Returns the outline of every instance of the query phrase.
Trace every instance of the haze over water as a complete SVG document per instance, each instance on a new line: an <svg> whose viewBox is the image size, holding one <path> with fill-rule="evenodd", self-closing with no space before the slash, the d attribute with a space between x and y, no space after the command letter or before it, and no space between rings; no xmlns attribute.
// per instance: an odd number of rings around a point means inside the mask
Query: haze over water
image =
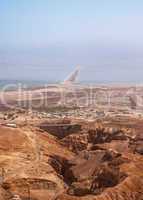
<svg viewBox="0 0 143 200"><path fill-rule="evenodd" d="M79 79L82 82L109 83L143 83L143 29L142 25L143 17L143 0L122 0L118 1L110 0L88 0L74 0L70 1L64 0L29 0L22 1L12 0L0 1L0 80L13 80L57 82L64 80L69 73L74 69L76 65L81 65L81 71Z"/></svg>

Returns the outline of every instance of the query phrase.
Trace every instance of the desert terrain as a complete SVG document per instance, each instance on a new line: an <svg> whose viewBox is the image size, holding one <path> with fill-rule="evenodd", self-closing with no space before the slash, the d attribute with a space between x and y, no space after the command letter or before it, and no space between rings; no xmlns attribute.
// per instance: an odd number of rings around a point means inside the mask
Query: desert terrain
<svg viewBox="0 0 143 200"><path fill-rule="evenodd" d="M41 88L23 91L19 95L19 91L8 91L0 94L1 97L0 102L0 200L143 200L143 135L142 131L143 127L142 86L105 86L99 87L79 86L70 87L60 86L50 86L45 89Z"/></svg>

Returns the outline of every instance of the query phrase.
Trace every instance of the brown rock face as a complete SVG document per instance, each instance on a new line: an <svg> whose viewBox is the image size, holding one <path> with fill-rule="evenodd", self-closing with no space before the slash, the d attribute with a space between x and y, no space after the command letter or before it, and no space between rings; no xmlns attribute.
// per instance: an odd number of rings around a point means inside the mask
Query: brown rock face
<svg viewBox="0 0 143 200"><path fill-rule="evenodd" d="M66 165L66 168L64 168L63 174L65 182L67 183L69 187L68 194L78 196L83 196L89 194L100 194L104 189L108 187L112 187L116 185L126 177L126 174L120 172L119 167L120 164L125 162L123 161L119 154L116 155L111 152L98 150L99 151L91 152L86 152L83 154L78 156L73 160L71 160L68 164L70 165ZM120 163L119 161L120 158Z"/></svg>
<svg viewBox="0 0 143 200"><path fill-rule="evenodd" d="M112 141L125 141L128 139L128 135L127 137L124 131L117 129L98 128L94 130L89 130L85 132L85 130L84 129L82 133L82 131L78 134L70 135L66 137L62 140L65 146L66 146L76 153L82 150L88 149L91 148L95 148L93 147L97 144L109 143Z"/></svg>
<svg viewBox="0 0 143 200"><path fill-rule="evenodd" d="M33 127L13 128L0 127L0 200L11 200L17 198L24 200L107 200L143 200L143 172L142 168L143 164L142 138L141 135L128 134L125 129L120 129L115 127L111 128L104 125L100 127L90 128L87 129L80 124L78 132L67 134L63 133L62 137L58 137L51 133L45 132Z"/></svg>
<svg viewBox="0 0 143 200"><path fill-rule="evenodd" d="M58 143L55 138L47 134L42 133L34 129L29 128L21 129L6 128L0 127L0 174L1 188L0 199L7 200L15 198L15 195L19 195L22 200L28 199L35 200L48 199L46 198L52 199L58 193L64 192L66 187L64 182L55 171L52 166L48 164L48 158L55 153L60 156L66 159L69 158L73 159L73 153L69 151Z"/></svg>
<svg viewBox="0 0 143 200"><path fill-rule="evenodd" d="M64 122L66 123L58 124L59 123L54 124L48 123L44 123L40 125L40 128L46 131L47 131L58 138L61 139L67 136L68 135L75 133L76 133L76 132L81 130L81 126L78 124L70 124L70 122L68 123Z"/></svg>

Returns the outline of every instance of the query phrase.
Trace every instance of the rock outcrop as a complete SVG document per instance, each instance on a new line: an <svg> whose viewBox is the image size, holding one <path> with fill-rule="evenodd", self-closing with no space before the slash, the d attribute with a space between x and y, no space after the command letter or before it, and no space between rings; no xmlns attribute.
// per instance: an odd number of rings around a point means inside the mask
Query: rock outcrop
<svg viewBox="0 0 143 200"><path fill-rule="evenodd" d="M39 129L34 127L11 128L0 126L0 200L11 200L17 198L24 200L96 200L143 200L143 172L142 168L143 164L143 160L142 137L138 135L128 134L125 129L113 128L105 126L97 127L89 129L83 128L80 123L81 130L69 134L65 134L61 137L54 136L54 134Z"/></svg>

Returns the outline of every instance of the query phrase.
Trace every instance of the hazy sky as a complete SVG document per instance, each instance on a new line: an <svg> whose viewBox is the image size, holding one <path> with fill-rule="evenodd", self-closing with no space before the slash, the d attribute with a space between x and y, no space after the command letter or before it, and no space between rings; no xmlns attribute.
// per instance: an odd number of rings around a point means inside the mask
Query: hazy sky
<svg viewBox="0 0 143 200"><path fill-rule="evenodd" d="M22 0L0 0L0 79L32 79L57 80L62 79L77 65L82 65L81 76L81 80L118 81L143 81L143 4L143 0Z"/></svg>

